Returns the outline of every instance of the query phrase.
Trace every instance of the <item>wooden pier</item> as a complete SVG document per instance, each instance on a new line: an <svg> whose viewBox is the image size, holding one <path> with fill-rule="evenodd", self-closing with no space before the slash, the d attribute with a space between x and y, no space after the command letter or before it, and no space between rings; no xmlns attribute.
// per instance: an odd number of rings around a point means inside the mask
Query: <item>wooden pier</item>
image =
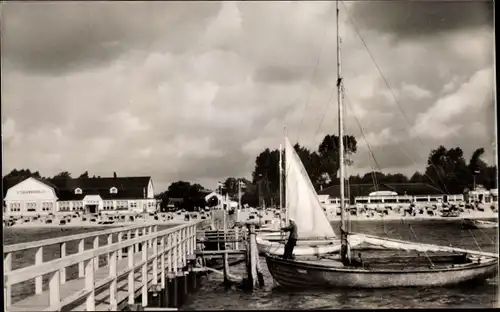
<svg viewBox="0 0 500 312"><path fill-rule="evenodd" d="M189 270L193 267L189 262L195 260L196 238L197 229L204 220L176 226L162 231L157 231L157 225L125 227L51 239L4 246L4 311L83 311L92 311L133 309L136 299L140 298L142 307L147 307L149 298L162 293L160 306L177 306L179 297L185 296L189 288L196 284L196 272ZM35 294L16 302L12 302L11 287L16 284L35 279ZM29 250L36 249L35 264L12 271L12 254ZM43 247L59 244L61 258L43 262ZM66 274L67 268L78 264L78 277L69 280ZM78 253L66 254L67 245L72 242L78 244ZM93 249L84 250L85 240L93 239ZM99 259L102 255L108 259L106 265L99 267ZM108 244L104 246L99 246L99 239L106 235ZM48 287L43 287L42 279L45 275L49 275Z"/></svg>
<svg viewBox="0 0 500 312"><path fill-rule="evenodd" d="M199 220L158 231L158 225L143 225L117 228L5 246L4 251L4 311L82 311L127 310L131 311L176 308L183 304L189 293L197 288L200 274L215 271L224 275L224 284L229 283L229 257L234 256L247 263L248 277L239 282L252 290L256 285L259 266L258 254L256 249L254 225L247 224L248 231L238 227L213 230L213 220ZM34 293L13 303L12 285L29 282L35 280L35 289ZM24 258L34 249L34 263L24 267L13 269L11 260L19 257L20 252ZM61 257L43 262L44 248L56 245ZM223 273L207 266L205 260L221 257ZM207 223L212 223L212 230L203 230ZM107 242L104 246L99 246L100 237ZM93 242L91 248L86 250L85 243ZM77 266L78 270L71 277L71 270ZM43 280L48 276L48 285L44 285ZM67 250L78 250L70 255Z"/></svg>

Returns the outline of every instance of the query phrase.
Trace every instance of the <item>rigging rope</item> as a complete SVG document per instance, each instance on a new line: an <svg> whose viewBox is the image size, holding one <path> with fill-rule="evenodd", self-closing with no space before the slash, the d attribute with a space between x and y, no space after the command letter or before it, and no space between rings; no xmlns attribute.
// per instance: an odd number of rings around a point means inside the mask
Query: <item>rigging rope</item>
<svg viewBox="0 0 500 312"><path fill-rule="evenodd" d="M414 130L409 120L401 106L381 69L367 45L348 9L346 5L341 1L344 6L346 12L348 17L351 22L356 33L360 39L364 47L369 55L375 66L387 87L390 93L393 98L396 105L406 121L410 127L410 130ZM437 169L435 165L431 161L430 164L436 172L438 178L444 187L447 194L450 194L446 187L446 186ZM420 137L416 131L414 132L421 145L425 147ZM435 184L439 187L439 185L434 181L425 173L426 176Z"/></svg>
<svg viewBox="0 0 500 312"><path fill-rule="evenodd" d="M432 261L425 250L423 251L424 253L431 265L433 267L434 265ZM418 239L415 232L414 231L411 225L409 225L409 227L411 231L415 237L415 238L418 242Z"/></svg>
<svg viewBox="0 0 500 312"><path fill-rule="evenodd" d="M321 55L323 51L324 43L328 40L325 40L326 35L327 31L326 32L327 28L325 26L322 39L319 51L316 60L315 66L313 72L312 78L310 82L310 86L306 101L304 107L300 122L298 131L297 136L297 142L299 141L301 128L302 128L303 121L306 110L310 102L311 95L313 90L313 83L316 77L317 71L318 66L320 61Z"/></svg>
<svg viewBox="0 0 500 312"><path fill-rule="evenodd" d="M376 159L372 149L368 141L361 125L358 118L350 104L351 103L347 94L347 89L346 91L345 86L343 86L343 88L345 95L347 106L349 111L351 111L353 115L361 133L367 145L367 147L371 156L370 161L370 165L372 158L375 165L380 171L380 167L381 168ZM376 176L372 169L372 177L375 185L378 190L377 179L376 181Z"/></svg>
<svg viewBox="0 0 500 312"><path fill-rule="evenodd" d="M492 244L496 243L491 239L489 235L487 235L480 227L479 229L483 234L483 235L489 239Z"/></svg>
<svg viewBox="0 0 500 312"><path fill-rule="evenodd" d="M482 252L482 250L477 241L474 235L470 229L468 229L468 230L472 237L474 241L480 252Z"/></svg>

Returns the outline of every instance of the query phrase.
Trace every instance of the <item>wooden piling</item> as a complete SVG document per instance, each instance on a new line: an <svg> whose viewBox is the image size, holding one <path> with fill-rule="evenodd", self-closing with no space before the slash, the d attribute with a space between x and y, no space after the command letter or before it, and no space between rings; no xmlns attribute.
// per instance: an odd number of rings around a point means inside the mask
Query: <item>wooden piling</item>
<svg viewBox="0 0 500 312"><path fill-rule="evenodd" d="M175 273L173 274L169 274L168 279L168 286L169 290L168 295L168 307L175 308L177 307L178 303L178 290L177 279Z"/></svg>

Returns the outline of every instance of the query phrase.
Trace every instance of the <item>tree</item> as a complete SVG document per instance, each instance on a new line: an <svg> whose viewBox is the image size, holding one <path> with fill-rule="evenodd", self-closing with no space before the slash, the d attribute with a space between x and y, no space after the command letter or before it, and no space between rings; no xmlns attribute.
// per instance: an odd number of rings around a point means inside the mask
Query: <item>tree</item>
<svg viewBox="0 0 500 312"><path fill-rule="evenodd" d="M338 183L338 172L340 167L339 164L339 149L338 149L340 141L338 135L332 134L334 135L326 135L323 140L320 144L318 148L318 153L320 157L320 161L321 165L319 171L328 175L328 179L336 184ZM353 163L351 157L357 150L357 141L355 137L351 135L345 135L343 140L344 144L345 165L352 165Z"/></svg>
<svg viewBox="0 0 500 312"><path fill-rule="evenodd" d="M82 179L90 178L89 177L88 171L86 171L77 178Z"/></svg>
<svg viewBox="0 0 500 312"><path fill-rule="evenodd" d="M183 198L182 208L192 211L196 207L200 207L205 205L205 201L204 198L205 194L203 186L199 184L193 184L192 186L190 182L182 181L178 181L173 183L169 186L167 191L157 197L162 198L162 202L165 202L164 206L166 207L169 198Z"/></svg>
<svg viewBox="0 0 500 312"><path fill-rule="evenodd" d="M411 176L410 181L412 183L422 183L427 182L426 177L421 173L417 171Z"/></svg>
<svg viewBox="0 0 500 312"><path fill-rule="evenodd" d="M113 178L117 178L117 176L116 172L113 172Z"/></svg>
<svg viewBox="0 0 500 312"><path fill-rule="evenodd" d="M65 171L64 171L62 172L61 172L57 174L52 178L54 179L71 179L71 174L69 172Z"/></svg>

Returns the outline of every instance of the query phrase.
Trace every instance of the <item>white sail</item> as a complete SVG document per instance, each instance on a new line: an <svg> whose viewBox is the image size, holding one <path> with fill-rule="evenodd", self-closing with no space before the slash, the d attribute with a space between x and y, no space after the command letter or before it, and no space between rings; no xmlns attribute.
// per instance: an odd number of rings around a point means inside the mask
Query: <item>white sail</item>
<svg viewBox="0 0 500 312"><path fill-rule="evenodd" d="M298 239L319 238L334 238L336 236L322 209L319 199L310 179L297 153L287 137L286 136L285 141L286 195L286 206L289 213L289 218L294 219L297 225L298 233Z"/></svg>

